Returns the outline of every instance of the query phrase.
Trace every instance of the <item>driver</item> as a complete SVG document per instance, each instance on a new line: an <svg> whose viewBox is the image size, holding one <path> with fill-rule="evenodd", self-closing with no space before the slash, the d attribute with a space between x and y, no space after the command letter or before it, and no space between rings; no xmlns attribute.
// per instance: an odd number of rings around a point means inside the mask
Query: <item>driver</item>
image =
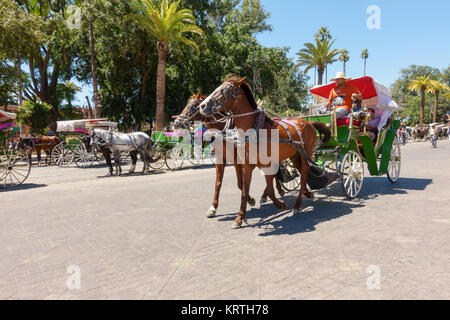
<svg viewBox="0 0 450 320"><path fill-rule="evenodd" d="M347 78L344 72L338 72L335 78L330 80L336 82L337 86L331 90L327 106L329 108L332 110L336 110L336 118L338 119L346 116L350 113L352 106L353 100L362 100L362 95L360 91L354 86L346 82L352 78Z"/></svg>

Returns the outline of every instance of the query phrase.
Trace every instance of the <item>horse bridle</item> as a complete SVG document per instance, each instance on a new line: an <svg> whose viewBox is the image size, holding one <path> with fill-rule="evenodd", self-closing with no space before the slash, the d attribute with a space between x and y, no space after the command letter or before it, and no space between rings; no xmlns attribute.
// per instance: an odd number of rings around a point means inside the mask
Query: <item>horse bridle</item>
<svg viewBox="0 0 450 320"><path fill-rule="evenodd" d="M223 101L221 101L213 95L212 95L208 98L215 104L212 108L213 114L218 114L221 116L226 117L230 117L232 112L232 108L224 114L217 109L222 108L226 105L232 100L233 100L233 105L234 107L236 101L239 96L240 90L241 88L232 82L227 81L229 82L224 82L223 85L225 84L229 84L232 86L223 88L220 91L221 96Z"/></svg>

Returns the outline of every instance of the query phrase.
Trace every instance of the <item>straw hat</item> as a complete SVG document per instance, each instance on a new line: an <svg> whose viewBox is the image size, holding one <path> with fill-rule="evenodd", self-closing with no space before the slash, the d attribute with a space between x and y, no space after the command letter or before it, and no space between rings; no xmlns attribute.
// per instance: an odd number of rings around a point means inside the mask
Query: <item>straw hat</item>
<svg viewBox="0 0 450 320"><path fill-rule="evenodd" d="M331 81L335 82L336 80L341 79L350 80L353 78L347 78L344 72L337 72L336 77L330 80Z"/></svg>

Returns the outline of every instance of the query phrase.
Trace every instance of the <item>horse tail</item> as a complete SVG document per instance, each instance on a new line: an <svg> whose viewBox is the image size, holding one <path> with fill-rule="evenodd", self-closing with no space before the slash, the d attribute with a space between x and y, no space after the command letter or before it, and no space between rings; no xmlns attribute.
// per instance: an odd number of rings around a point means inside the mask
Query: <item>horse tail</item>
<svg viewBox="0 0 450 320"><path fill-rule="evenodd" d="M312 124L314 127L319 133L322 138L322 143L325 144L330 141L331 137L331 130L324 124L320 122L312 122Z"/></svg>

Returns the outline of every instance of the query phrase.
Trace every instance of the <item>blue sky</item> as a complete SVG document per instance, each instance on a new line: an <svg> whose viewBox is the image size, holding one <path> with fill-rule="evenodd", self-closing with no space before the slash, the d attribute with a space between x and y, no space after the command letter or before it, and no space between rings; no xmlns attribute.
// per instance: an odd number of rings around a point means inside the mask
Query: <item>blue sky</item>
<svg viewBox="0 0 450 320"><path fill-rule="evenodd" d="M400 70L412 64L421 65L428 65L442 69L447 68L450 64L450 25L449 21L450 5L450 0L340 0L261 0L265 9L272 13L269 21L273 28L272 32L259 33L257 37L264 46L291 47L290 56L294 58L305 42L313 41L314 33L322 26L326 26L336 40L335 47L340 49L345 48L350 51L350 60L347 64L347 74L351 77L358 77L363 75L363 60L359 57L362 49L367 48L370 54L366 73L387 86L392 85L399 75ZM366 23L370 15L365 12L370 5L377 5L381 11L381 30L368 30ZM328 81L338 71L342 71L342 63L336 62L328 68ZM90 87L83 85L83 92L78 95L80 103L85 103L85 95L92 95ZM309 74L313 85L313 70Z"/></svg>
<svg viewBox="0 0 450 320"><path fill-rule="evenodd" d="M412 64L421 65L428 65L442 69L447 68L450 64L450 24L449 20L450 6L450 0L429 0L425 1L413 0L309 0L262 0L265 9L271 13L270 22L274 31L260 34L258 38L263 45L270 46L290 47L290 57L296 57L295 53L302 49L304 43L313 41L313 35L322 26L326 26L336 40L335 47L339 49L346 48L350 53L350 60L347 64L347 74L351 77L363 76L363 60L359 57L362 49L367 48L369 52L367 74L375 78L382 83L389 86L398 78L400 70ZM381 11L381 30L368 30L366 23L370 15L365 12L370 5L377 5ZM341 62L336 62L328 68L328 79L343 69ZM314 72L310 71L311 82Z"/></svg>

